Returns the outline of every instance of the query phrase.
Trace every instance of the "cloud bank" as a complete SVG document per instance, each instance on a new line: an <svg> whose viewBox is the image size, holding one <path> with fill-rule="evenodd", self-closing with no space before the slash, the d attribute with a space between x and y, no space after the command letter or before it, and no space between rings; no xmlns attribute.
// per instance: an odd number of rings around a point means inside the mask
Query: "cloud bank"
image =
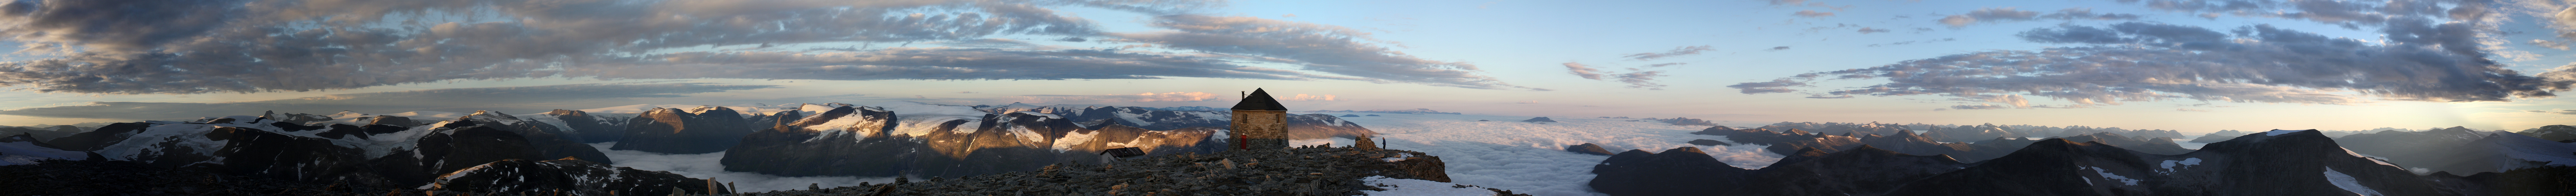
<svg viewBox="0 0 2576 196"><path fill-rule="evenodd" d="M460 88L368 93L335 94L326 96L244 102L204 103L132 102L93 102L87 105L0 110L0 115L9 115L56 118L132 119L137 120L183 119L237 115L255 115L268 111L326 114L343 110L384 113L411 111L444 111L457 112L479 110L490 110L517 113L530 113L556 109L577 109L613 106L618 105L597 103L604 100L622 100L630 98L682 97L688 94L770 88L776 87L769 85L728 85L697 83L642 84L620 83L616 84L580 84L514 87Z"/></svg>
<svg viewBox="0 0 2576 196"><path fill-rule="evenodd" d="M1096 95L1024 95L1017 97L1007 97L1002 99L1011 100L1015 102L1034 103L1093 103L1116 102L1188 102L1203 101L1236 100L1232 98L1223 98L1217 94L1201 92L1172 92L1160 93L1146 92L1148 93L1130 94Z"/></svg>
<svg viewBox="0 0 2576 196"><path fill-rule="evenodd" d="M1217 1L951 0L897 1L629 1L409 1L153 0L119 1L43 0L0 3L0 36L25 45L20 51L47 55L51 58L0 63L0 86L33 91L116 94L257 92L343 89L449 80L551 77L884 80L1036 80L1189 77L1290 80L1350 80L1488 89L1522 89L1481 74L1474 64L1421 59L1392 50L1366 33L1338 26L1245 17L1218 17L1193 13L1223 4ZM1055 11L1062 8L1101 8L1156 16L1148 26L1169 30L1139 33L1103 32L1094 21ZM1122 43L1165 51L1054 48L1000 36L1066 37L1060 41ZM1279 63L1296 66L1288 70L1243 66L1238 63ZM920 43L940 46L874 48L875 43Z"/></svg>
<svg viewBox="0 0 2576 196"><path fill-rule="evenodd" d="M2441 23L2418 18L2394 20L2380 26L2389 39L2383 42L2332 37L2263 25L2246 26L2226 33L2201 27L2133 22L2101 26L2064 26L2024 31L2017 36L2032 42L2086 45L2026 51L2013 50L1978 52L1904 61L1877 67L1808 73L1768 82L1743 83L1732 86L1748 94L1794 92L1787 88L1821 77L1832 79L1886 79L1887 83L1825 92L1834 95L1871 95L1875 96L1938 95L2003 105L1955 106L1949 109L2031 108L2019 95L2065 100L2080 105L2115 105L2130 101L2193 100L2270 103L2351 104L2367 102L2350 94L2364 95L2389 100L2450 102L2509 101L2515 98L2554 97L2554 91L2567 91L2576 78L2576 65L2527 76L2489 59L2475 38L2479 27L2471 23ZM2012 99L1996 99L1998 95L2013 95Z"/></svg>

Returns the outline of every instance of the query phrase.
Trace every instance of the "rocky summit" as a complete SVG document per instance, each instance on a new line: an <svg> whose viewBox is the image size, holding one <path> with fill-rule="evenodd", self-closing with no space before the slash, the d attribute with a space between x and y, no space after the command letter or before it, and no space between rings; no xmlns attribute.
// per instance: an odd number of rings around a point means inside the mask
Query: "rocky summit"
<svg viewBox="0 0 2576 196"><path fill-rule="evenodd" d="M1584 144L1566 146L1565 150L1569 152L1594 155L1613 155L1613 152L1606 149L1597 144L1589 143L1582 143Z"/></svg>
<svg viewBox="0 0 2576 196"><path fill-rule="evenodd" d="M1884 193L1908 182L1956 170L1969 165L1945 155L1913 155L1895 152L1864 145L1850 150L1818 156L1801 160L1790 161L1786 160L1761 169L1738 192L1750 195L1870 195Z"/></svg>
<svg viewBox="0 0 2576 196"><path fill-rule="evenodd" d="M1731 193L1741 186L1755 171L1735 167L1718 161L1696 147L1681 147L1657 153L1640 150L1631 150L1614 155L1594 166L1592 173L1598 175L1588 185L1599 192L1615 195L1706 195Z"/></svg>

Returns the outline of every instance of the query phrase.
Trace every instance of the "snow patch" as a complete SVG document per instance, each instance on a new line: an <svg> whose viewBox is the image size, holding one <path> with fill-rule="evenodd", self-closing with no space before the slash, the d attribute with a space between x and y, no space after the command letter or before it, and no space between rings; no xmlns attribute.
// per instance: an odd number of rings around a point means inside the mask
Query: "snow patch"
<svg viewBox="0 0 2576 196"><path fill-rule="evenodd" d="M1413 156L1409 153L1397 153L1397 156L1393 157L1383 158L1382 160L1386 162L1397 162L1401 161L1408 160Z"/></svg>
<svg viewBox="0 0 2576 196"><path fill-rule="evenodd" d="M2101 168L2097 167L2088 167L2107 180L2111 180L2121 182L2126 185L2136 185L2141 180L2133 179L2129 178L2108 172Z"/></svg>
<svg viewBox="0 0 2576 196"><path fill-rule="evenodd" d="M940 125L953 121L963 120L968 121L951 130L963 134L970 134L976 132L983 117L989 113L975 109L969 106L945 105L906 101L896 101L871 105L894 113L901 121L894 135L921 136L937 130Z"/></svg>
<svg viewBox="0 0 2576 196"><path fill-rule="evenodd" d="M412 111L410 112L388 114L382 114L389 116L397 116L409 118L416 120L454 119L467 116L467 113L451 112L423 111Z"/></svg>
<svg viewBox="0 0 2576 196"><path fill-rule="evenodd" d="M2326 167L2323 174L2331 183L2337 187L2359 195L2376 196L2384 196L2384 195L2357 182L2354 177L2335 171L2330 167Z"/></svg>
<svg viewBox="0 0 2576 196"><path fill-rule="evenodd" d="M2282 134L2293 133L2301 131L2305 131L2303 130L2282 130L2277 129L2265 132L2266 136L2276 136Z"/></svg>
<svg viewBox="0 0 2576 196"><path fill-rule="evenodd" d="M1374 191L1362 190L1368 195L1394 195L1417 196L1486 196L1495 195L1496 192L1480 187L1472 186L1466 186L1454 183L1446 183L1426 180L1410 179L1398 179L1381 176L1372 176L1361 178L1366 182L1363 184L1383 189L1387 191Z"/></svg>
<svg viewBox="0 0 2576 196"><path fill-rule="evenodd" d="M877 104L871 106L880 107L904 117L941 115L950 116L974 116L978 118L991 113L974 109L972 106L966 106L935 104L908 101L895 101Z"/></svg>
<svg viewBox="0 0 2576 196"><path fill-rule="evenodd" d="M2185 166L2186 170L2189 166L2193 166L2201 163L2201 159L2195 158L2188 158L2184 160L2164 160L2160 165L2163 173L2169 174L2177 170L2173 167L2178 166Z"/></svg>
<svg viewBox="0 0 2576 196"><path fill-rule="evenodd" d="M1067 133L1062 137L1054 141L1051 148L1059 152L1064 152L1075 148L1080 145L1086 144L1095 139L1093 138L1101 132L1097 131L1073 131ZM1103 146L1106 148L1120 148L1115 146Z"/></svg>

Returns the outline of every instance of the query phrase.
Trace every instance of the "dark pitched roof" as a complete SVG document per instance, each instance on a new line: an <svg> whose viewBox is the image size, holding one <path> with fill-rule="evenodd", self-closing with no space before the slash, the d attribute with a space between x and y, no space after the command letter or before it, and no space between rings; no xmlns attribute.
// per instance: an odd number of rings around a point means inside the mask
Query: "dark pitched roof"
<svg viewBox="0 0 2576 196"><path fill-rule="evenodd" d="M1287 110L1273 98L1261 89L1257 88L1240 102L1231 108L1234 110L1260 110L1283 111Z"/></svg>

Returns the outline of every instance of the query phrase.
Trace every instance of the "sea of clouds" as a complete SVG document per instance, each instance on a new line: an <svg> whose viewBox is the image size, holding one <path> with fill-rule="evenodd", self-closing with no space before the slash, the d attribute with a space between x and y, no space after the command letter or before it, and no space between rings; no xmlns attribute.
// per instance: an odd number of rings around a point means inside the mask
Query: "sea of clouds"
<svg viewBox="0 0 2576 196"><path fill-rule="evenodd" d="M1424 152L1442 159L1454 183L1502 189L1541 196L1604 195L1590 189L1588 184L1596 175L1591 173L1592 167L1609 156L1580 154L1564 151L1565 146L1586 143L1595 143L1614 151L1641 149L1653 152L1687 146L1700 148L1719 160L1739 168L1754 169L1769 165L1784 156L1762 150L1768 145L1698 146L1684 143L1696 139L1725 140L1723 136L1695 135L1687 133L1709 128L1705 126L1678 126L1655 122L1627 121L1632 119L1610 119L1556 116L1551 117L1556 123L1519 122L1533 117L1527 116L1457 115L1442 114L1377 114L1382 116L1341 117L1379 133L1377 142L1386 148ZM1353 140L1336 138L1292 141L1293 145L1315 145L1329 143L1336 146L1350 145ZM1365 115L1370 113L1321 113L1336 115L1352 114Z"/></svg>

